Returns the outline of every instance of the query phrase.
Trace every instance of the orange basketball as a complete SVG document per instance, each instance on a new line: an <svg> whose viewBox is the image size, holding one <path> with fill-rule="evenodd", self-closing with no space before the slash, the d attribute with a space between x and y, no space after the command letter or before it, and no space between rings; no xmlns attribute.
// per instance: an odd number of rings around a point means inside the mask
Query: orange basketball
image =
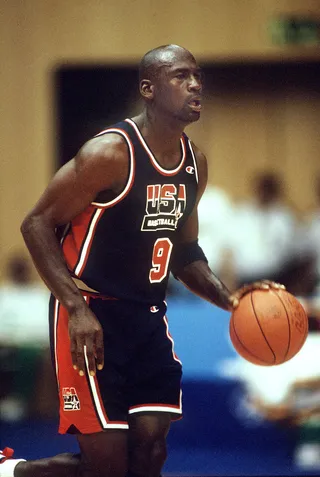
<svg viewBox="0 0 320 477"><path fill-rule="evenodd" d="M268 289L270 290L255 290L243 296L238 306L233 312L230 321L229 330L232 343L237 352L244 358L254 364L268 366L280 364L289 360L299 352L305 342L308 332L308 317L301 303L291 294L284 290Z"/></svg>

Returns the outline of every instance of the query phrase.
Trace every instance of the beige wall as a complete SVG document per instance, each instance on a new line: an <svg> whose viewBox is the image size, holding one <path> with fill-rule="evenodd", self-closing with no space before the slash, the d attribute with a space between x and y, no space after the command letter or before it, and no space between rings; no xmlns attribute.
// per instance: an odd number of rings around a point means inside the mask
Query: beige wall
<svg viewBox="0 0 320 477"><path fill-rule="evenodd" d="M225 88L215 89L206 104L200 121L189 128L209 159L209 177L212 182L224 188L236 199L242 199L250 194L252 184L249 179L258 171L268 168L279 173L285 181L288 199L298 212L308 211L315 203L315 177L320 174L320 136L319 132L320 116L320 84L315 92L312 87L294 88L289 84L277 85L274 91L270 88L263 91L256 91L254 81L245 91L240 88L232 90Z"/></svg>
<svg viewBox="0 0 320 477"><path fill-rule="evenodd" d="M160 44L175 42L189 48L199 59L216 61L222 58L250 60L254 58L277 59L308 56L312 60L319 59L319 52L312 48L297 50L272 46L267 33L267 22L274 13L293 12L307 13L311 11L320 14L320 1L313 0L161 0L0 0L0 46L1 68L0 73L1 153L0 202L0 272L6 255L23 244L19 232L19 225L23 217L42 191L52 173L55 154L55 128L53 91L51 73L56 65L63 62L136 62L145 51ZM261 96L254 104L241 97L236 110L232 107L232 98L222 97L211 100L220 121L215 123L209 108L201 125L194 128L195 142L203 143L209 158L215 157L215 180L232 192L238 186L240 195L246 191L245 177L247 168L238 168L239 155L249 171L253 160L263 165L269 163L279 167L276 157L269 148L267 131L276 139L272 146L276 152L278 145L285 155L284 167L297 198L305 206L311 199L307 185L313 170L317 167L319 110L309 98L303 98L299 92L267 103ZM270 114L276 117L277 108L281 113L282 127L286 136L280 136L278 126L267 120ZM300 174L301 153L307 149L309 155L307 168ZM301 125L301 111L306 119Z"/></svg>

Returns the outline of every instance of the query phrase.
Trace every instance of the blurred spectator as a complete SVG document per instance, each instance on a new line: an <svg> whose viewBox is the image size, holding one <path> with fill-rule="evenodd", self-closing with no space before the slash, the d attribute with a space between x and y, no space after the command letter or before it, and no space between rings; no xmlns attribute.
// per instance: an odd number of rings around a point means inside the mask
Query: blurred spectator
<svg viewBox="0 0 320 477"><path fill-rule="evenodd" d="M320 279L320 175L316 177L315 186L316 206L307 219L307 225L305 230L306 240L311 253L314 253L316 257L317 270L317 274Z"/></svg>
<svg viewBox="0 0 320 477"><path fill-rule="evenodd" d="M214 273L231 289L235 288L234 280L233 265L231 262L231 256L229 248L230 238L230 234L234 232L232 227L233 223L235 210L233 203L230 198L224 190L218 187L212 185L208 185L202 197L198 207L199 227L199 242L205 253L208 259L209 264Z"/></svg>
<svg viewBox="0 0 320 477"><path fill-rule="evenodd" d="M32 271L30 263L24 256L15 255L7 262L7 272L8 282L0 286L0 321L1 325L0 344L0 363L1 383L0 406L0 419L5 420L18 420L29 414L33 404L38 402L38 398L34 400L35 388L43 360L48 354L49 345L48 340L48 326L47 321L49 293L44 287L32 281Z"/></svg>
<svg viewBox="0 0 320 477"><path fill-rule="evenodd" d="M294 464L302 470L320 471L320 331L320 312L319 299L316 303L313 293L312 298L307 297L299 298L309 315L309 332L306 342L297 355L287 362L276 366L259 366L252 364L240 357L226 362L222 369L223 374L243 381L246 387L248 404L265 419L281 426L290 427L295 434L296 440L293 458Z"/></svg>
<svg viewBox="0 0 320 477"><path fill-rule="evenodd" d="M224 190L218 187L208 184L198 206L199 230L199 243L206 255L210 266L213 271L230 289L234 289L234 279L233 268L229 274L230 252L228 248L229 240L229 231L234 211L232 201ZM168 289L168 294L176 297L180 296L194 300L198 298L190 292L180 283L171 276L169 280Z"/></svg>
<svg viewBox="0 0 320 477"><path fill-rule="evenodd" d="M253 200L238 205L233 223L233 229L230 235L230 247L233 257L234 271L238 285L263 278L274 279L280 281L285 268L291 263L296 253L295 233L297 229L297 221L292 211L285 203L282 183L280 177L274 173L265 172L254 177L253 184Z"/></svg>

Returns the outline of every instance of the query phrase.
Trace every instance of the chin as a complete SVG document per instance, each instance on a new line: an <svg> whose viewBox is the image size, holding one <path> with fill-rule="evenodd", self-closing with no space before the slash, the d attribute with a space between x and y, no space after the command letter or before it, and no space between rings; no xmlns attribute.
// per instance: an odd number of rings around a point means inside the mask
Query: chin
<svg viewBox="0 0 320 477"><path fill-rule="evenodd" d="M194 112L191 112L188 116L188 120L187 118L186 122L190 123L198 121L200 118L200 114L201 116L200 112L192 111Z"/></svg>
<svg viewBox="0 0 320 477"><path fill-rule="evenodd" d="M177 118L178 120L186 125L197 121L200 119L200 112L193 111L193 112L187 114L181 115L178 117Z"/></svg>
<svg viewBox="0 0 320 477"><path fill-rule="evenodd" d="M193 118L192 121L195 122L199 120L200 119L201 113L199 112L195 112L193 113L192 114Z"/></svg>

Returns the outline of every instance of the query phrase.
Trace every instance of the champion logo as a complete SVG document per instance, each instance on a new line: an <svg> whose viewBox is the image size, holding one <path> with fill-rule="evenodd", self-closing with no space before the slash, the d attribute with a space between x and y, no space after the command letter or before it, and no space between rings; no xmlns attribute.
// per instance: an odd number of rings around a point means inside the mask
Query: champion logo
<svg viewBox="0 0 320 477"><path fill-rule="evenodd" d="M159 310L160 309L156 306L151 306L150 309L151 312L154 313L158 312Z"/></svg>
<svg viewBox="0 0 320 477"><path fill-rule="evenodd" d="M187 166L186 168L186 172L190 174L194 174L195 172L195 171L194 167L190 166Z"/></svg>

